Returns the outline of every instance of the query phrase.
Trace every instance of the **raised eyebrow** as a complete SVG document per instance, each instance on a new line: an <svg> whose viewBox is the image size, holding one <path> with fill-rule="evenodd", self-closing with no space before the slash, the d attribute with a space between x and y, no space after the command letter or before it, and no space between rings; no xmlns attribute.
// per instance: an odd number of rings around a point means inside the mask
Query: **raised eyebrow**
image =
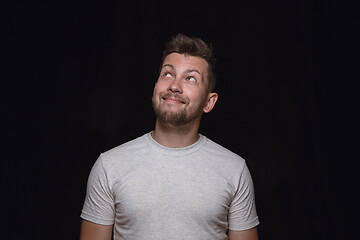
<svg viewBox="0 0 360 240"><path fill-rule="evenodd" d="M201 75L200 71L196 69L188 69L184 72L187 73L195 72L198 73L200 75ZM162 70L163 68L168 66L169 67L173 70L175 70L175 67L171 64L165 64L162 66Z"/></svg>
<svg viewBox="0 0 360 240"><path fill-rule="evenodd" d="M162 66L162 70L164 67L169 67L173 70L176 68L171 64L165 64Z"/></svg>
<svg viewBox="0 0 360 240"><path fill-rule="evenodd" d="M199 74L200 75L201 75L200 71L199 71L196 69L188 69L184 72L186 73L190 73L195 72Z"/></svg>

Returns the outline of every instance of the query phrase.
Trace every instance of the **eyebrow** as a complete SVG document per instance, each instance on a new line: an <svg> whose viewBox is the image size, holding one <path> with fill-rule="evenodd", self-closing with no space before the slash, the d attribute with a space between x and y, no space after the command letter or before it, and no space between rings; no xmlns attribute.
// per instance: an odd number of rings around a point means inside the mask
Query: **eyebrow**
<svg viewBox="0 0 360 240"><path fill-rule="evenodd" d="M162 69L167 66L174 70L176 68L171 64L164 64L162 67Z"/></svg>
<svg viewBox="0 0 360 240"><path fill-rule="evenodd" d="M188 69L184 72L186 73L190 73L195 72L199 74L200 75L202 74L196 69ZM175 67L171 64L164 64L162 67L162 69L167 66L171 68L173 70L175 70Z"/></svg>
<svg viewBox="0 0 360 240"><path fill-rule="evenodd" d="M199 74L200 75L202 74L196 69L188 69L184 72L186 73L190 73L195 72Z"/></svg>

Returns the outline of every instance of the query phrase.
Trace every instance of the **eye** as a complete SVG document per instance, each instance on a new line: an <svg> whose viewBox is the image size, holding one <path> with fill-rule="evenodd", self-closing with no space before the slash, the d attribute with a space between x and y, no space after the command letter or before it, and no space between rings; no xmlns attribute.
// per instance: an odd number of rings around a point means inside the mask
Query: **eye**
<svg viewBox="0 0 360 240"><path fill-rule="evenodd" d="M192 82L196 82L197 81L195 77L191 76L190 76L186 78L188 79L187 80L191 81Z"/></svg>
<svg viewBox="0 0 360 240"><path fill-rule="evenodd" d="M163 77L172 77L172 74L168 72L165 72L163 75Z"/></svg>

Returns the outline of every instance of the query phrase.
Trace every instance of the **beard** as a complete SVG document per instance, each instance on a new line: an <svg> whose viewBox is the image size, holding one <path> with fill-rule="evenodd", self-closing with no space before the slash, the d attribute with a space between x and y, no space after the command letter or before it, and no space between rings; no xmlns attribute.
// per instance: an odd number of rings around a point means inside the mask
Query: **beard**
<svg viewBox="0 0 360 240"><path fill-rule="evenodd" d="M203 111L203 107L205 103L205 102L200 106L196 109L192 108L187 108L189 109L183 108L179 109L176 111L170 110L172 109L164 109L163 105L167 103L161 101L158 103L153 99L152 101L153 105L154 111L157 118L161 123L165 125L182 126L186 125L190 123L196 119L201 118Z"/></svg>

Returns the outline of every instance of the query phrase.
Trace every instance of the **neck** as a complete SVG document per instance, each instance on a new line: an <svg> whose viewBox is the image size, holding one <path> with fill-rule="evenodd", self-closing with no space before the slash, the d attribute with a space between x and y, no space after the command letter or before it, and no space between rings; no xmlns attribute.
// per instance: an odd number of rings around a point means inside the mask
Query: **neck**
<svg viewBox="0 0 360 240"><path fill-rule="evenodd" d="M152 133L153 139L163 146L171 148L180 148L188 146L196 142L199 138L198 130L199 126L199 123L190 125L180 126L166 125L157 120L156 122L155 129Z"/></svg>

